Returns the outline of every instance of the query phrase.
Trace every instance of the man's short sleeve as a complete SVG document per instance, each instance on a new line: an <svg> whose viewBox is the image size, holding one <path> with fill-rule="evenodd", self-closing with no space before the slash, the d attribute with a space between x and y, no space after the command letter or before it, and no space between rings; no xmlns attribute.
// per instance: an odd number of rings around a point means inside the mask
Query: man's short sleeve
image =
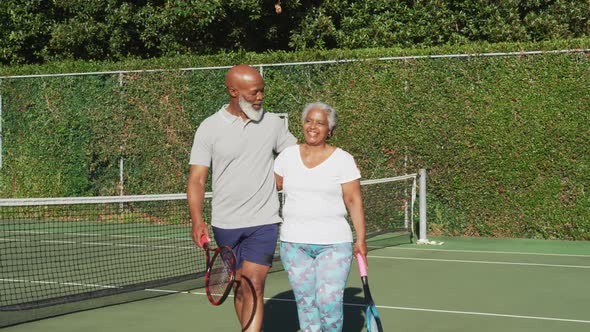
<svg viewBox="0 0 590 332"><path fill-rule="evenodd" d="M189 164L194 165L200 165L210 167L212 158L212 136L208 132L206 125L203 123L197 130L194 139L191 151Z"/></svg>
<svg viewBox="0 0 590 332"><path fill-rule="evenodd" d="M297 140L290 132L282 119L280 119L280 127L278 131L278 135L276 143L275 151L278 153L282 152L284 149L290 146L297 144Z"/></svg>
<svg viewBox="0 0 590 332"><path fill-rule="evenodd" d="M286 154L286 151L283 151L282 153L278 155L274 162L274 173L282 177L284 176L284 170Z"/></svg>

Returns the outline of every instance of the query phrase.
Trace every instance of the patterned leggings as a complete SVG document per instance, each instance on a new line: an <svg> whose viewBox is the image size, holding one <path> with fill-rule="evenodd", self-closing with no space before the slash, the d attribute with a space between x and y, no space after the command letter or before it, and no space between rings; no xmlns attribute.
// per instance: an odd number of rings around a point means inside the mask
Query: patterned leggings
<svg viewBox="0 0 590 332"><path fill-rule="evenodd" d="M352 243L342 243L327 245L306 244L285 242L281 242L280 252L281 260L288 274L289 280L294 292L297 306L300 329L305 332L326 332L341 331L343 324L343 296L352 260Z"/></svg>

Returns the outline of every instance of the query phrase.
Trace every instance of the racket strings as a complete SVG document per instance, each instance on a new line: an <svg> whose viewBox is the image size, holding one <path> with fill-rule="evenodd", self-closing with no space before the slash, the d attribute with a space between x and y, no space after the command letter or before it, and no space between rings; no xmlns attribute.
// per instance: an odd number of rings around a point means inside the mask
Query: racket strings
<svg viewBox="0 0 590 332"><path fill-rule="evenodd" d="M234 263L232 254L226 251L222 250L212 263L209 282L209 291L212 297L213 297L217 300L223 296L231 283L234 269L233 266Z"/></svg>

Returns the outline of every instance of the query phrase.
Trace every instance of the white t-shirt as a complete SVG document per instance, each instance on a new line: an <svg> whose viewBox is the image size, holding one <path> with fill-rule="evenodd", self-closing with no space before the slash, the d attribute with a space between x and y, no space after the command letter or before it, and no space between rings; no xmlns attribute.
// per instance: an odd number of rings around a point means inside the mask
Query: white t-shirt
<svg viewBox="0 0 590 332"><path fill-rule="evenodd" d="M280 239L287 242L317 244L329 244L349 242L353 241L351 229L346 217L347 212L342 193L342 184L361 178L360 173L352 156L344 150L337 148L328 159L315 167L309 168L304 164L301 158L299 145L287 147L277 158L274 167L275 173L283 177L283 192L285 196L285 201L282 212L284 221L281 227Z"/></svg>

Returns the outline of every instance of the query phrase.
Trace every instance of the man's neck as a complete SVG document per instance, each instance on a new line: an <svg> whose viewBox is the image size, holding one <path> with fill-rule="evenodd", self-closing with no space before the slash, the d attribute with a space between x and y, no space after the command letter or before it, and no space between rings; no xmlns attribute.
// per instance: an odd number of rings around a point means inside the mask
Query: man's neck
<svg viewBox="0 0 590 332"><path fill-rule="evenodd" d="M249 120L245 113L239 108L239 106L231 104L229 104L226 108L227 112L237 117L239 117L245 122L247 122Z"/></svg>

